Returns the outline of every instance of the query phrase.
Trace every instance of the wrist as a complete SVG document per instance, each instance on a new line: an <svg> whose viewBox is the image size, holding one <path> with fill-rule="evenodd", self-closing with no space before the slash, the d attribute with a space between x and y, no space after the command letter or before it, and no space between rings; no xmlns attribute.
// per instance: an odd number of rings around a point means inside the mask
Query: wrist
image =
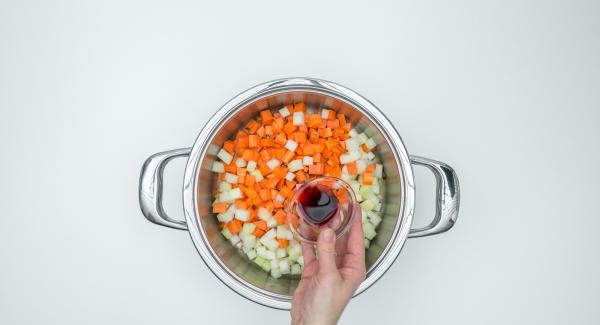
<svg viewBox="0 0 600 325"><path fill-rule="evenodd" d="M298 319L292 319L291 321L291 325L336 325L338 321L332 320L319 319L315 320L311 319L300 318Z"/></svg>

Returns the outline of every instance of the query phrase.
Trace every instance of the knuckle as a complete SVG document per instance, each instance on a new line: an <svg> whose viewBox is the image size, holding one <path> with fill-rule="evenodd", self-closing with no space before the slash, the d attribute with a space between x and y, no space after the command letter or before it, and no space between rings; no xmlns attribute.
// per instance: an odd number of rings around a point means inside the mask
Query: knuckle
<svg viewBox="0 0 600 325"><path fill-rule="evenodd" d="M334 247L330 246L326 246L324 247L320 247L318 248L318 252L322 254L335 254L335 250Z"/></svg>

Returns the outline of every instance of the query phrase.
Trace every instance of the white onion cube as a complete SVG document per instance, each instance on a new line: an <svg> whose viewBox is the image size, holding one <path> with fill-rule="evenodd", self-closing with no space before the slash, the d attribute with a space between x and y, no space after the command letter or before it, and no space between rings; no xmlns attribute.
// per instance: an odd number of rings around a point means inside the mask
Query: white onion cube
<svg viewBox="0 0 600 325"><path fill-rule="evenodd" d="M289 181L293 181L295 177L295 174L291 172L288 172L285 177L285 179Z"/></svg>
<svg viewBox="0 0 600 325"><path fill-rule="evenodd" d="M292 161L288 164L288 168L290 172L295 172L300 170L303 169L303 165L301 160L299 159L297 159Z"/></svg>
<svg viewBox="0 0 600 325"><path fill-rule="evenodd" d="M216 161L214 161L211 167L211 171L218 173L222 173L225 171L225 167L223 163Z"/></svg>
<svg viewBox="0 0 600 325"><path fill-rule="evenodd" d="M304 156L302 161L304 166L308 166L312 165L314 160L312 156Z"/></svg>
<svg viewBox="0 0 600 325"><path fill-rule="evenodd" d="M242 168L246 166L246 162L242 157L236 159L236 165L238 168Z"/></svg>
<svg viewBox="0 0 600 325"><path fill-rule="evenodd" d="M258 212L257 210L257 215L261 220L265 220L265 221L272 217L271 213L265 208L263 207L259 207Z"/></svg>
<svg viewBox="0 0 600 325"><path fill-rule="evenodd" d="M244 196L243 195L240 188L234 188L229 192L230 196L230 198L231 202L236 201L234 200L240 199Z"/></svg>
<svg viewBox="0 0 600 325"><path fill-rule="evenodd" d="M368 149L372 149L376 147L376 145L375 141L371 138L370 138L365 142L365 146L366 145Z"/></svg>
<svg viewBox="0 0 600 325"><path fill-rule="evenodd" d="M217 157L227 164L230 164L233 158L233 156L225 150L221 148L217 155Z"/></svg>
<svg viewBox="0 0 600 325"><path fill-rule="evenodd" d="M250 216L250 212L248 210L242 209L236 209L235 212L235 218L239 220L244 222L248 220Z"/></svg>
<svg viewBox="0 0 600 325"><path fill-rule="evenodd" d="M292 152L296 151L297 147L298 147L298 143L292 140L288 139L285 145L285 148Z"/></svg>
<svg viewBox="0 0 600 325"><path fill-rule="evenodd" d="M228 183L233 184L237 184L238 180L238 176L234 174L228 173L226 173L225 176L225 181Z"/></svg>
<svg viewBox="0 0 600 325"><path fill-rule="evenodd" d="M360 145L357 139L353 138L352 138L345 140L346 151L359 151L360 147Z"/></svg>
<svg viewBox="0 0 600 325"><path fill-rule="evenodd" d="M247 171L251 172L255 170L257 165L256 161L252 161L252 160L248 162L246 167L247 169Z"/></svg>
<svg viewBox="0 0 600 325"><path fill-rule="evenodd" d="M273 159L268 160L266 164L271 170L273 170L278 167L281 163L278 159L273 158Z"/></svg>
<svg viewBox="0 0 600 325"><path fill-rule="evenodd" d="M285 106L279 110L279 112L281 115L281 116L285 118L286 117L290 115L290 112L287 106Z"/></svg>
<svg viewBox="0 0 600 325"><path fill-rule="evenodd" d="M293 115L293 125L298 126L303 126L304 124L304 113L302 112L294 112Z"/></svg>

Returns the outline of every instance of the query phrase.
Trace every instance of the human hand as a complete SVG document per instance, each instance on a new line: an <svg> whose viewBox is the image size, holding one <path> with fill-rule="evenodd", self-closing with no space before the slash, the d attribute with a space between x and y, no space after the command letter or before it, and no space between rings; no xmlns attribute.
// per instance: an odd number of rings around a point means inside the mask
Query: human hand
<svg viewBox="0 0 600 325"><path fill-rule="evenodd" d="M349 233L336 242L335 233L330 229L320 232L316 247L318 259L311 244L302 243L302 248L305 264L301 280L293 296L291 311L292 324L328 325L336 324L345 307L360 284L365 278L365 257L361 210L360 206L356 205L357 214L355 217Z"/></svg>

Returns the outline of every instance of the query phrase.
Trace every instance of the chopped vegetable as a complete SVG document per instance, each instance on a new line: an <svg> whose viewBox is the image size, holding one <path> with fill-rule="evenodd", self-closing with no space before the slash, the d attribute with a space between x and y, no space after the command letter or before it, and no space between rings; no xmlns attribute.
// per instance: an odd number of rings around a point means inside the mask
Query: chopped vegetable
<svg viewBox="0 0 600 325"><path fill-rule="evenodd" d="M375 154L376 142L365 133L354 129L344 115L328 108L317 110L300 102L276 110L262 109L256 117L243 124L234 137L224 142L221 148L215 146L210 153L218 158L210 165L210 170L218 174L215 196L211 209L222 227L221 234L233 245L245 253L249 259L275 278L287 275L297 276L302 273L304 262L301 247L287 224L286 204L297 187L309 179L323 175L339 177L350 184L362 209L365 247L369 247L376 234L376 229L383 220L381 214L383 198L382 188L384 180L383 166Z"/></svg>

